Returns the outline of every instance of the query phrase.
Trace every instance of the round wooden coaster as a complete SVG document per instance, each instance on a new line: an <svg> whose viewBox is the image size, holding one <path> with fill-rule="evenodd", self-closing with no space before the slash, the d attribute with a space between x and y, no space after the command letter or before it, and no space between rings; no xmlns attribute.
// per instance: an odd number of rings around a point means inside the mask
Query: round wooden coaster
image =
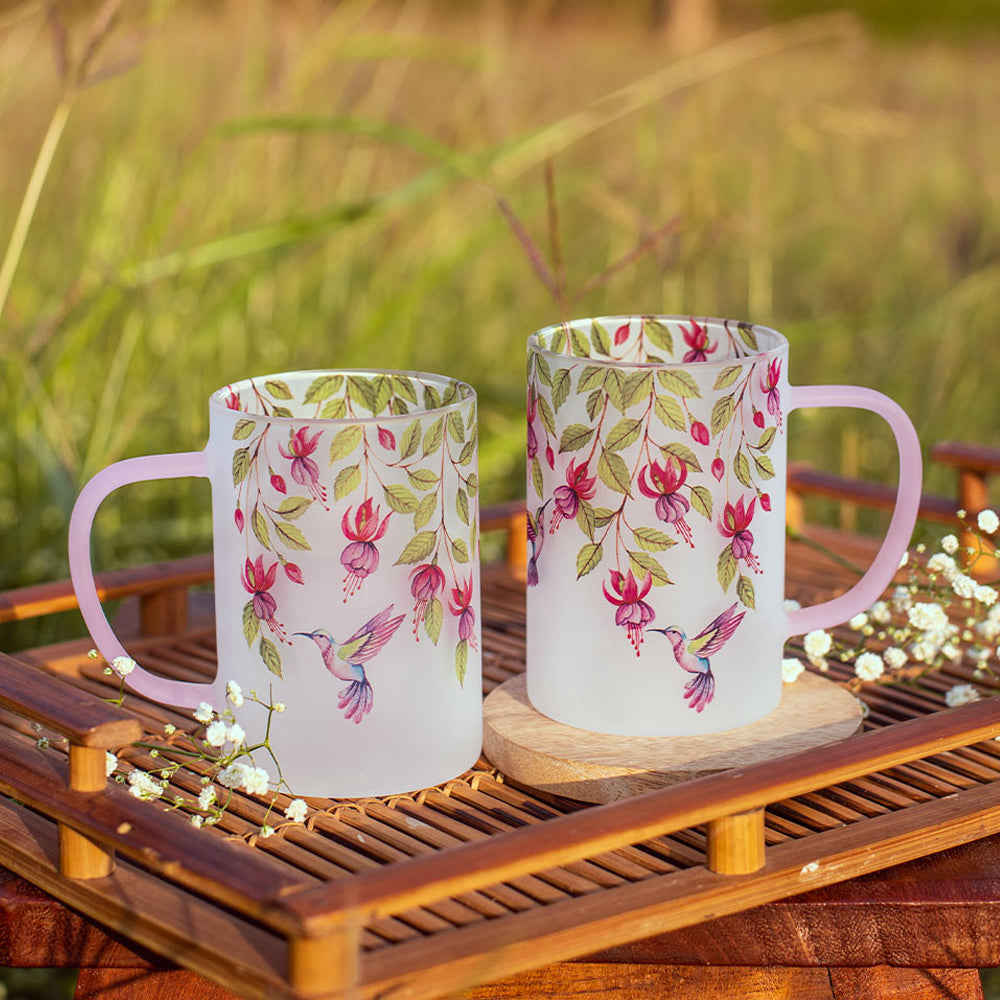
<svg viewBox="0 0 1000 1000"><path fill-rule="evenodd" d="M559 723L538 712L527 699L525 675L513 677L489 694L484 703L484 753L500 771L531 787L589 802L609 802L724 770L741 767L846 738L860 730L862 722L861 702L837 684L807 671L795 683L785 685L780 706L761 720L740 728L703 736L639 738L594 733Z"/></svg>

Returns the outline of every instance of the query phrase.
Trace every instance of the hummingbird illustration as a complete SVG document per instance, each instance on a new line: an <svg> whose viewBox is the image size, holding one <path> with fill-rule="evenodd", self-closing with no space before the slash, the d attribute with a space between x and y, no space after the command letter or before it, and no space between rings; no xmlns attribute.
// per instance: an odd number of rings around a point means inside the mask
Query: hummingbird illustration
<svg viewBox="0 0 1000 1000"><path fill-rule="evenodd" d="M684 696L691 708L700 713L713 699L715 687L715 680L711 670L709 658L721 650L740 624L746 612L735 613L739 604L735 603L719 615L690 641L684 631L675 626L662 629L658 628L646 629L664 634L670 642L675 660L681 668L695 675L685 683Z"/></svg>
<svg viewBox="0 0 1000 1000"><path fill-rule="evenodd" d="M544 513L547 506L551 501L551 497L539 507L534 515L528 512L527 523L527 539L531 549L531 554L528 561L527 574L527 584L532 587L538 584L538 576L537 561L540 556L544 544L545 534Z"/></svg>
<svg viewBox="0 0 1000 1000"><path fill-rule="evenodd" d="M391 617L394 606L391 604L368 621L343 643L338 643L327 629L320 629L310 632L298 632L293 634L312 639L318 647L325 666L336 678L349 682L339 693L338 708L343 709L345 718L357 724L371 711L373 703L372 687L367 678L364 664L370 661L382 650L398 629L406 614Z"/></svg>

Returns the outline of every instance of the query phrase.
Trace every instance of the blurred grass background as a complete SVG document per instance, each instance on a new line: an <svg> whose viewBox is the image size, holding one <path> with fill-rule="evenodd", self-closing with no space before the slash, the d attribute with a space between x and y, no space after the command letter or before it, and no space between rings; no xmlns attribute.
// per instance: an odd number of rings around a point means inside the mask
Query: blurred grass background
<svg viewBox="0 0 1000 1000"><path fill-rule="evenodd" d="M627 311L722 315L775 325L792 339L792 381L864 383L890 393L910 411L926 447L947 436L995 444L1000 428L1000 169L999 3L994 0L922 0L646 2L572 0L136 0L51 4L7 1L0 6L0 250L11 240L0 275L0 589L64 577L68 515L80 485L101 466L129 455L199 448L207 436L207 395L234 378L302 367L375 366L442 371L469 380L480 392L483 502L523 495L523 341L533 329L563 317ZM114 566L206 550L211 543L206 483L175 482L137 487L106 505L97 528L98 563ZM889 436L864 415L819 412L796 417L791 453L857 476L893 477ZM557 296L544 287L509 222L517 218L563 280ZM26 623L0 629L0 649L52 639L51 626ZM28 975L5 981L8 997L52 996L70 987ZM645 242L653 247L604 280L592 281ZM553 214L561 237L555 257L548 238ZM927 486L949 492L952 484L934 471ZM54 628L67 634L81 626L69 615Z"/></svg>
<svg viewBox="0 0 1000 1000"><path fill-rule="evenodd" d="M393 0L124 0L107 32L96 31L108 3L7 3L0 18L0 249L13 231L35 168L37 203L6 291L1 280L0 588L63 577L67 519L79 486L100 467L125 456L200 447L207 435L207 394L235 378L303 367L374 366L441 371L468 379L479 390L484 503L523 494L523 341L532 330L562 316L634 311L724 315L772 324L792 339L792 381L852 382L878 387L908 408L926 445L948 436L991 442L1000 426L1000 397L993 388L1000 358L1000 172L998 2L938 4L856 0L847 11L803 0L728 0L684 5L702 17L679 29L668 3ZM107 504L97 527L98 563L108 567L207 549L211 542L206 483L176 482L135 488ZM797 417L792 452L859 476L892 476L891 444L874 419L826 412ZM542 287L497 198L550 258L548 216L557 213L566 292L558 299ZM674 219L675 225L645 253L588 291L588 282ZM7 648L37 640L36 626L23 624L2 636ZM40 178L35 160L48 135L50 156ZM87 62L85 86L72 84L80 62Z"/></svg>

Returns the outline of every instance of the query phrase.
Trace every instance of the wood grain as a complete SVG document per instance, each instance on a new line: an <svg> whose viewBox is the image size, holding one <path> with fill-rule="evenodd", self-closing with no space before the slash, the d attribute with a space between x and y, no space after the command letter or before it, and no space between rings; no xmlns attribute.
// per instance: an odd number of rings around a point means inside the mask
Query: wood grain
<svg viewBox="0 0 1000 1000"><path fill-rule="evenodd" d="M524 674L510 679L489 694L484 703L484 754L505 774L527 786L589 802L611 802L733 768L742 768L802 750L837 742L857 733L862 724L862 706L854 696L836 684L816 674L806 672L793 684L785 685L780 706L762 720L736 729L704 736L645 738L610 736L565 725L538 712L528 699Z"/></svg>

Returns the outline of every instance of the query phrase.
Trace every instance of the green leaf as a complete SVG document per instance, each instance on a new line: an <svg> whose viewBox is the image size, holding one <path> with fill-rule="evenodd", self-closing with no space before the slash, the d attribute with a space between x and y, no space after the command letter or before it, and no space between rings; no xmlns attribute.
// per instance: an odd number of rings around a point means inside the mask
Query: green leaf
<svg viewBox="0 0 1000 1000"><path fill-rule="evenodd" d="M459 538L452 539L452 552L456 562L461 563L467 563L469 560L469 553L466 544Z"/></svg>
<svg viewBox="0 0 1000 1000"><path fill-rule="evenodd" d="M727 545L719 555L717 565L717 576L723 591L726 591L732 583L737 571L737 562L732 551L731 545Z"/></svg>
<svg viewBox="0 0 1000 1000"><path fill-rule="evenodd" d="M688 466L689 471L698 472L703 471L700 463L697 457L691 448L686 445L679 442L672 442L661 447L661 452L666 456L673 456Z"/></svg>
<svg viewBox="0 0 1000 1000"><path fill-rule="evenodd" d="M308 387L303 400L304 404L317 403L327 399L339 390L344 380L344 375L335 375L328 374L318 376Z"/></svg>
<svg viewBox="0 0 1000 1000"><path fill-rule="evenodd" d="M459 456L458 460L459 466L465 466L472 462L476 454L477 434L475 427L473 428L472 434L465 444Z"/></svg>
<svg viewBox="0 0 1000 1000"><path fill-rule="evenodd" d="M254 613L252 600L246 603L243 609L242 618L243 633L249 649L259 634L259 621Z"/></svg>
<svg viewBox="0 0 1000 1000"><path fill-rule="evenodd" d="M384 496L389 507L396 512L406 514L415 512L419 504L417 497L409 488L400 484L391 484L384 487Z"/></svg>
<svg viewBox="0 0 1000 1000"><path fill-rule="evenodd" d="M628 469L623 459L618 455L605 449L601 453L598 465L598 473L602 481L614 491L631 497L631 483Z"/></svg>
<svg viewBox="0 0 1000 1000"><path fill-rule="evenodd" d="M775 473L774 466L768 456L761 454L760 455L754 454L753 459L755 465L761 478L766 480L774 477Z"/></svg>
<svg viewBox="0 0 1000 1000"><path fill-rule="evenodd" d="M740 375L742 368L738 366L728 366L720 371L716 378L713 389L717 390L726 388L734 383Z"/></svg>
<svg viewBox="0 0 1000 1000"><path fill-rule="evenodd" d="M341 430L335 435L330 445L329 458L331 464L350 455L362 441L364 436L362 428L357 425L352 425Z"/></svg>
<svg viewBox="0 0 1000 1000"><path fill-rule="evenodd" d="M343 419L347 413L346 401L342 398L337 398L331 400L324 405L320 415L322 419Z"/></svg>
<svg viewBox="0 0 1000 1000"><path fill-rule="evenodd" d="M625 398L626 376L616 368L611 368L606 370L604 383L605 391L611 404L623 414L627 407Z"/></svg>
<svg viewBox="0 0 1000 1000"><path fill-rule="evenodd" d="M717 399L712 409L710 422L711 426L711 433L713 437L717 436L731 423L735 410L735 399L734 394L728 394Z"/></svg>
<svg viewBox="0 0 1000 1000"><path fill-rule="evenodd" d="M636 576L644 578L647 572L650 576L654 586L663 586L672 584L672 581L663 567L653 556L646 552L627 550L633 572Z"/></svg>
<svg viewBox="0 0 1000 1000"><path fill-rule="evenodd" d="M397 416L406 415L409 413L409 406L405 401L397 396L394 396L390 402L390 413Z"/></svg>
<svg viewBox="0 0 1000 1000"><path fill-rule="evenodd" d="M440 394L436 387L432 385L424 385L423 395L424 401L424 406L427 411L433 411L441 408L442 404L442 399Z"/></svg>
<svg viewBox="0 0 1000 1000"><path fill-rule="evenodd" d="M604 382L605 370L602 366L594 365L589 365L584 367L579 377L577 385L577 392L580 393L594 389L603 387Z"/></svg>
<svg viewBox="0 0 1000 1000"><path fill-rule="evenodd" d="M616 517L616 512L607 508L601 507L594 509L595 528L601 528L607 526Z"/></svg>
<svg viewBox="0 0 1000 1000"><path fill-rule="evenodd" d="M590 339L594 349L598 353L609 357L611 353L611 342L607 332L598 322L592 320L591 329L591 335Z"/></svg>
<svg viewBox="0 0 1000 1000"><path fill-rule="evenodd" d="M414 514L414 530L418 531L426 525L437 510L438 502L437 494L433 493L425 496L420 502Z"/></svg>
<svg viewBox="0 0 1000 1000"><path fill-rule="evenodd" d="M541 500L544 495L544 481L540 461L536 455L531 462L531 482L537 497Z"/></svg>
<svg viewBox="0 0 1000 1000"><path fill-rule="evenodd" d="M433 531L421 531L408 542L397 560L395 565L418 563L428 558L436 546L437 534Z"/></svg>
<svg viewBox="0 0 1000 1000"><path fill-rule="evenodd" d="M277 508L277 513L282 517L288 520L293 520L298 518L307 511L313 502L311 499L299 496L292 496L284 499Z"/></svg>
<svg viewBox="0 0 1000 1000"><path fill-rule="evenodd" d="M688 372L683 370L668 369L657 372L657 377L661 385L674 395L686 398L700 398L701 393L695 380Z"/></svg>
<svg viewBox="0 0 1000 1000"><path fill-rule="evenodd" d="M767 452L774 442L776 435L776 428L772 426L765 429L761 435L757 445L757 449L762 452Z"/></svg>
<svg viewBox="0 0 1000 1000"><path fill-rule="evenodd" d="M470 525L470 509L467 495L464 489L459 489L456 496L456 508L459 516L464 524Z"/></svg>
<svg viewBox="0 0 1000 1000"><path fill-rule="evenodd" d="M421 420L415 419L408 425L399 442L400 454L401 459L406 459L413 455L416 451L419 445L421 439L422 431Z"/></svg>
<svg viewBox="0 0 1000 1000"><path fill-rule="evenodd" d="M283 679L280 655L276 646L270 639L262 636L259 647L259 652L262 660L267 670L278 677L279 679Z"/></svg>
<svg viewBox="0 0 1000 1000"><path fill-rule="evenodd" d="M539 380L546 386L551 386L553 380L550 367L545 357L539 354L533 354L530 356L534 359ZM552 350L557 350L554 346Z"/></svg>
<svg viewBox="0 0 1000 1000"><path fill-rule="evenodd" d="M408 470L408 477L411 484L416 488L422 491L426 491L435 487L439 481L440 476L431 469L421 468Z"/></svg>
<svg viewBox="0 0 1000 1000"><path fill-rule="evenodd" d="M274 406L272 410L272 417L278 417L289 418L293 417L293 413L289 408L282 406Z"/></svg>
<svg viewBox="0 0 1000 1000"><path fill-rule="evenodd" d="M590 350L588 342L581 332L575 327L570 327L569 333L571 349L574 356L581 357L590 357Z"/></svg>
<svg viewBox="0 0 1000 1000"><path fill-rule="evenodd" d="M734 469L738 480L745 486L749 488L753 488L749 461L745 453L741 449L737 453L734 463Z"/></svg>
<svg viewBox="0 0 1000 1000"><path fill-rule="evenodd" d="M466 486L469 496L476 496L478 493L479 483L477 473L471 473L466 480Z"/></svg>
<svg viewBox="0 0 1000 1000"><path fill-rule="evenodd" d="M744 575L740 575L737 584L737 595L740 601L749 609L755 610L755 590L751 579Z"/></svg>
<svg viewBox="0 0 1000 1000"><path fill-rule="evenodd" d="M243 448L235 451L233 456L232 471L234 485L238 485L245 479L249 472L250 467L249 448Z"/></svg>
<svg viewBox="0 0 1000 1000"><path fill-rule="evenodd" d="M468 642L463 639L457 644L455 652L455 672L460 683L464 688L464 682L466 674L469 655L468 650Z"/></svg>
<svg viewBox="0 0 1000 1000"><path fill-rule="evenodd" d="M577 510L576 521L582 532L593 542L596 523L593 506L585 500L581 500Z"/></svg>
<svg viewBox="0 0 1000 1000"><path fill-rule="evenodd" d="M713 512L713 503L711 491L705 486L699 485L692 488L691 493L691 507L707 519L711 521Z"/></svg>
<svg viewBox="0 0 1000 1000"><path fill-rule="evenodd" d="M399 396L404 397L415 405L419 401L414 384L412 379L406 376L396 375L391 375L391 384L394 392Z"/></svg>
<svg viewBox="0 0 1000 1000"><path fill-rule="evenodd" d="M620 451L632 444L638 439L642 426L641 421L629 418L623 418L614 425L608 433L605 442L607 449L614 451Z"/></svg>
<svg viewBox="0 0 1000 1000"><path fill-rule="evenodd" d="M438 643L442 628L444 617L443 604L436 596L427 601L422 620L425 633L435 646Z"/></svg>
<svg viewBox="0 0 1000 1000"><path fill-rule="evenodd" d="M277 522L274 526L275 533L279 536L287 547L292 549L304 551L311 550L311 547L301 530L296 526L292 524L283 522Z"/></svg>
<svg viewBox="0 0 1000 1000"><path fill-rule="evenodd" d="M447 425L448 433L456 443L461 444L464 442L465 429L462 414L456 410L449 413L447 419Z"/></svg>
<svg viewBox="0 0 1000 1000"><path fill-rule="evenodd" d="M374 414L376 410L376 402L374 389L370 380L360 376L352 375L347 377L347 395L350 400L368 409Z"/></svg>
<svg viewBox="0 0 1000 1000"><path fill-rule="evenodd" d="M424 457L436 452L440 447L443 441L444 435L444 417L439 417L428 428L424 434L422 445L422 453Z"/></svg>
<svg viewBox="0 0 1000 1000"><path fill-rule="evenodd" d="M538 412L544 427L548 433L554 436L556 433L556 428L554 414L548 399L543 395L538 395L537 402Z"/></svg>
<svg viewBox="0 0 1000 1000"><path fill-rule="evenodd" d="M587 445L594 433L594 428L578 423L573 423L564 428L560 439L559 448L560 453L576 451Z"/></svg>
<svg viewBox="0 0 1000 1000"><path fill-rule="evenodd" d="M582 547L579 552L576 559L577 579L579 579L593 571L601 562L603 554L602 545L597 542L589 542Z"/></svg>
<svg viewBox="0 0 1000 1000"><path fill-rule="evenodd" d="M249 437L253 432L256 425L253 420L243 418L237 421L232 436L233 440L243 440Z"/></svg>
<svg viewBox="0 0 1000 1000"><path fill-rule="evenodd" d="M651 317L644 317L642 323L643 336L648 339L657 347L666 352L669 357L673 357L673 340L669 328L661 322Z"/></svg>
<svg viewBox="0 0 1000 1000"><path fill-rule="evenodd" d="M389 404L393 394L391 381L389 377L385 375L378 375L372 380L373 403L373 414L379 414L383 412Z"/></svg>
<svg viewBox="0 0 1000 1000"><path fill-rule="evenodd" d="M686 418L680 405L674 397L657 395L654 401L654 407L656 415L663 424L677 430L686 431Z"/></svg>
<svg viewBox="0 0 1000 1000"><path fill-rule="evenodd" d="M604 392L600 389L596 389L589 396L587 402L587 411L589 419L594 420L603 407L605 399Z"/></svg>
<svg viewBox="0 0 1000 1000"><path fill-rule="evenodd" d="M665 551L676 544L675 540L663 532L653 528L645 527L639 527L632 530L636 544L642 549L649 552Z"/></svg>
<svg viewBox="0 0 1000 1000"><path fill-rule="evenodd" d="M277 399L288 400L292 400L294 397L288 385L282 380L269 380L265 382L265 388L271 396Z"/></svg>
<svg viewBox="0 0 1000 1000"><path fill-rule="evenodd" d="M267 549L271 548L267 521L263 514L259 511L259 505L255 504L251 517L251 524L254 534L263 546Z"/></svg>
<svg viewBox="0 0 1000 1000"><path fill-rule="evenodd" d="M741 321L737 325L740 335L746 346L755 352L759 350L757 338L752 325Z"/></svg>
<svg viewBox="0 0 1000 1000"><path fill-rule="evenodd" d="M339 472L334 482L334 496L335 500L339 500L345 497L355 490L361 483L360 465L353 465L344 468Z"/></svg>
<svg viewBox="0 0 1000 1000"><path fill-rule="evenodd" d="M625 406L631 406L640 400L649 396L653 390L653 373L648 371L640 371L634 373L626 378L624 393Z"/></svg>
<svg viewBox="0 0 1000 1000"><path fill-rule="evenodd" d="M571 381L570 374L568 369L559 369L553 378L552 387L552 400L555 411L558 412L559 409L568 398L571 387Z"/></svg>

